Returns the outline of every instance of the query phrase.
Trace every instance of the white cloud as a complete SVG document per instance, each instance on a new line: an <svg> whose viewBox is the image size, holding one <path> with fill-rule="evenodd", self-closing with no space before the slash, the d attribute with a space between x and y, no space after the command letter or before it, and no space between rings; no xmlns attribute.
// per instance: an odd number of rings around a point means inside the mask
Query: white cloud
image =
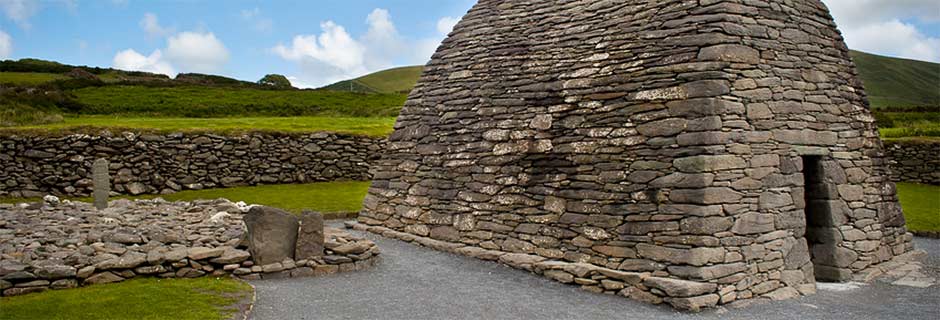
<svg viewBox="0 0 940 320"><path fill-rule="evenodd" d="M256 7L252 9L247 9L241 10L241 15L242 19L252 24L253 28L261 32L268 32L272 31L273 27L273 20L269 18L263 17L259 8Z"/></svg>
<svg viewBox="0 0 940 320"><path fill-rule="evenodd" d="M940 62L940 38L926 36L917 30L915 26L895 20L884 22L869 24L844 30L847 45L852 48L863 51L906 58L928 61Z"/></svg>
<svg viewBox="0 0 940 320"><path fill-rule="evenodd" d="M332 21L321 22L321 34L297 35L289 45L280 44L270 49L274 54L286 60L296 62L300 67L300 72L290 78L297 87L307 87L320 86L338 81L352 78L398 65L425 64L443 38L441 35L422 39L408 39L399 33L389 12L384 9L376 8L366 18L367 31L357 39L348 33L344 27ZM448 25L438 24L438 31Z"/></svg>
<svg viewBox="0 0 940 320"><path fill-rule="evenodd" d="M114 68L133 71L142 71L169 75L172 77L176 75L176 71L168 62L164 61L161 50L156 50L148 56L144 56L132 49L127 49L117 53L113 59L112 64Z"/></svg>
<svg viewBox="0 0 940 320"><path fill-rule="evenodd" d="M7 18L11 20L24 29L30 29L31 25L29 20L39 9L41 3L37 0L1 0L0 4Z"/></svg>
<svg viewBox="0 0 940 320"><path fill-rule="evenodd" d="M168 61L172 62L174 66L178 66L182 70L189 72L200 72L205 73L218 71L229 59L229 52L223 43L215 37L213 33L203 33L187 31L170 37L167 42L166 56Z"/></svg>
<svg viewBox="0 0 940 320"><path fill-rule="evenodd" d="M118 52L113 59L113 66L118 69L159 73L174 76L179 72L188 72L211 73L220 70L223 65L228 62L230 55L224 44L211 33L204 33L188 31L176 34L167 39L167 47L163 50L157 49L147 56L143 55L132 49L128 49Z"/></svg>
<svg viewBox="0 0 940 320"><path fill-rule="evenodd" d="M314 85L320 85L332 81L340 80L367 72L365 65L365 47L351 37L344 28L331 21L321 23L322 32L318 35L299 35L294 37L290 46L278 45L271 50L283 59L300 63L305 70L309 77L300 77L303 82L318 82Z"/></svg>
<svg viewBox="0 0 940 320"><path fill-rule="evenodd" d="M442 35L448 35L459 21L459 18L456 18L447 16L442 18L438 20L437 24L437 28L438 32Z"/></svg>
<svg viewBox="0 0 940 320"><path fill-rule="evenodd" d="M13 44L12 39L8 34L1 30L0 31L0 60L7 59L11 58L13 48Z"/></svg>
<svg viewBox="0 0 940 320"><path fill-rule="evenodd" d="M914 59L940 62L940 38L926 34L914 24L904 20L932 23L940 22L940 3L935 0L824 0L831 12L845 38L847 45L851 48L878 54Z"/></svg>
<svg viewBox="0 0 940 320"><path fill-rule="evenodd" d="M173 33L172 28L168 28L162 27L159 23L158 17L152 13L145 13L142 19L139 24L147 34L150 37L156 38L160 38L168 35Z"/></svg>

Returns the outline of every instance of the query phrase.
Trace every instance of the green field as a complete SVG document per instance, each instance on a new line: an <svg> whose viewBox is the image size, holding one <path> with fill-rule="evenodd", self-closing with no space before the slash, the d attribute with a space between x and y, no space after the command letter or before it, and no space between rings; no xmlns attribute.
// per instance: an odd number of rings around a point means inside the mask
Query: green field
<svg viewBox="0 0 940 320"><path fill-rule="evenodd" d="M874 115L881 130L881 134L882 138L932 137L940 137L940 112L883 112L875 111Z"/></svg>
<svg viewBox="0 0 940 320"><path fill-rule="evenodd" d="M124 196L119 198L138 199L151 199L159 197L169 201L190 201L200 199L212 199L225 198L234 202L243 201L249 204L259 204L283 209L291 212L298 213L305 209L321 212L328 216L332 213L349 213L358 212L371 182L363 181L342 181L340 182L326 182L303 184L270 185L183 191L167 195ZM41 199L5 198L0 198L0 203L12 203L41 201ZM91 202L92 198L72 198L72 200Z"/></svg>
<svg viewBox="0 0 940 320"><path fill-rule="evenodd" d="M183 117L286 116L395 117L407 98L403 94L363 94L322 90L270 90L246 88L188 86L184 87L154 87L115 85L100 87L89 87L71 91L80 105L79 110L68 110L68 112L80 114Z"/></svg>
<svg viewBox="0 0 940 320"><path fill-rule="evenodd" d="M907 223L909 229L915 231L940 231L940 186L908 183L897 183L898 193Z"/></svg>
<svg viewBox="0 0 940 320"><path fill-rule="evenodd" d="M46 73L11 72L0 72L0 84L22 85L31 86L37 85L57 80L68 79L68 77L62 74Z"/></svg>
<svg viewBox="0 0 940 320"><path fill-rule="evenodd" d="M29 295L0 298L0 320L11 319L23 320L30 319L56 320L61 319L174 319L182 320L220 319L229 319L238 311L237 305L241 299L250 298L252 290L251 286L243 282L227 278L221 279L206 277L195 279L171 279L141 278L118 283L91 286L74 289L48 291Z"/></svg>
<svg viewBox="0 0 940 320"><path fill-rule="evenodd" d="M288 132L293 133L322 131L376 137L384 137L392 132L395 121L395 117L371 118L341 117L248 117L226 118L183 118L137 117L89 116L67 117L58 122L41 125L20 126L0 129L0 133L31 132L57 134L65 132L94 133L104 129L115 131L126 129L166 133L171 132L199 132L234 133L256 131Z"/></svg>

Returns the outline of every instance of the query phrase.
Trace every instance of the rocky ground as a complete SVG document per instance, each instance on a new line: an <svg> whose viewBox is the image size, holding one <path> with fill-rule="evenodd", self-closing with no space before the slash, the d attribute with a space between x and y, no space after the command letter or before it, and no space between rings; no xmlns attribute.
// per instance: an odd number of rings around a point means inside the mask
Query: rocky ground
<svg viewBox="0 0 940 320"><path fill-rule="evenodd" d="M103 210L97 210L89 203L61 201L48 196L44 202L14 205L0 204L0 292L5 296L119 281L138 276L180 277L219 276L231 274L247 279L278 278L316 275L363 269L374 264L379 251L373 242L354 237L344 231L330 228L325 229L325 250L321 257L298 261L289 258L264 265L255 265L243 236L245 229L243 218L251 207L243 203L233 203L225 199L188 202L168 202L162 199L146 200L114 200Z"/></svg>

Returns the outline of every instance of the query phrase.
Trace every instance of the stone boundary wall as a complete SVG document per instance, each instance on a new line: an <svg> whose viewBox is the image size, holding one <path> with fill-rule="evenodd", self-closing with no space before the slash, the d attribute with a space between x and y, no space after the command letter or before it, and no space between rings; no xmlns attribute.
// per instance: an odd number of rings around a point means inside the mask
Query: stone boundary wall
<svg viewBox="0 0 940 320"><path fill-rule="evenodd" d="M113 200L107 209L97 210L88 203L48 201L15 205L0 204L0 296L14 296L54 289L65 289L97 284L118 282L137 277L183 278L231 276L246 280L273 279L318 276L366 269L380 261L380 250L374 242L335 228L321 228L319 246L303 245L308 248L319 249L317 254L279 256L266 262L252 254L254 245L243 236L243 215L248 207L223 200L187 202L166 202L160 199L131 201ZM265 240L270 241L277 237L269 236ZM287 233L282 230L270 232Z"/></svg>
<svg viewBox="0 0 940 320"><path fill-rule="evenodd" d="M294 135L281 135L257 133L234 136L177 133L160 135L125 132L117 136L76 134L55 137L14 135L0 137L0 197L39 197L49 194L64 196L89 196L92 191L91 167L95 159L104 157L109 160L113 192L130 195L168 193L184 190L266 184L304 183L322 181L353 180L367 180L372 177L369 171L371 159L386 145L384 139L325 133Z"/></svg>
<svg viewBox="0 0 940 320"><path fill-rule="evenodd" d="M890 160L889 164L891 168L891 180L897 182L909 182L936 185L940 185L940 141L904 140L898 141L885 141L885 148L887 156Z"/></svg>

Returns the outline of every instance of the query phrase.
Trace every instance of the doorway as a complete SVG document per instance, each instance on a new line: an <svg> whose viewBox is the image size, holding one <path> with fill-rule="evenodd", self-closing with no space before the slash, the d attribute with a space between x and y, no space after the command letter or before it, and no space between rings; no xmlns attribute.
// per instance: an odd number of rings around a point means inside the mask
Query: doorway
<svg viewBox="0 0 940 320"><path fill-rule="evenodd" d="M842 281L843 276L838 267L834 266L835 262L834 256L838 244L841 240L841 233L838 228L837 221L833 217L834 211L840 201L835 190L835 186L827 181L822 157L817 155L802 156L803 165L804 191L805 206L804 211L806 226L805 235L815 275L817 281Z"/></svg>

